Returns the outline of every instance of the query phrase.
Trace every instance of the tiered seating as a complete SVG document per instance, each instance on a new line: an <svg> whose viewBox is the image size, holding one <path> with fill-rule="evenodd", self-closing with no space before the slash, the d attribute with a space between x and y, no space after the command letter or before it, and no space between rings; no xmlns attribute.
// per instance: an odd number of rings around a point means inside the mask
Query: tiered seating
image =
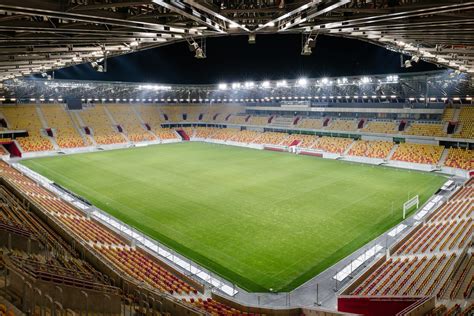
<svg viewBox="0 0 474 316"><path fill-rule="evenodd" d="M199 138L211 138L212 135L218 131L218 129L205 127L196 127L195 129L195 133L194 137Z"/></svg>
<svg viewBox="0 0 474 316"><path fill-rule="evenodd" d="M211 315L234 316L259 316L262 314L254 313L250 313L238 310L234 308L225 305L216 301L211 298L204 299L200 298L196 300L193 298L189 299L183 298L182 301L186 303L189 303L198 308L207 312Z"/></svg>
<svg viewBox="0 0 474 316"><path fill-rule="evenodd" d="M128 139L133 142L151 141L156 139L156 137L147 131L140 121L134 110L131 105L117 104L107 105L109 111L113 117L116 123L122 127L127 135Z"/></svg>
<svg viewBox="0 0 474 316"><path fill-rule="evenodd" d="M59 147L64 148L75 148L82 147L90 145L89 139L83 138L74 126L74 123L62 105L43 105L41 108L46 121L49 127L54 129L55 133L54 134L57 143Z"/></svg>
<svg viewBox="0 0 474 316"><path fill-rule="evenodd" d="M84 217L76 217L74 218L64 217L62 221L67 225L72 232L76 233L79 237L88 242L105 245L114 245L125 246L123 242L113 234L112 234L93 221L89 220Z"/></svg>
<svg viewBox="0 0 474 316"><path fill-rule="evenodd" d="M286 144L286 140L288 136L288 134L284 133L268 132L264 132L261 137L254 141L254 143L259 144L267 144L278 145L283 143L284 141Z"/></svg>
<svg viewBox="0 0 474 316"><path fill-rule="evenodd" d="M403 143L398 146L397 150L393 153L392 159L402 161L415 163L432 164L436 164L441 157L443 150L443 146L438 146L423 144L407 143Z"/></svg>
<svg viewBox="0 0 474 316"><path fill-rule="evenodd" d="M422 136L436 136L441 137L446 136L446 132L444 130L444 123L411 123L409 127L404 131L404 134Z"/></svg>
<svg viewBox="0 0 474 316"><path fill-rule="evenodd" d="M28 137L18 137L16 139L24 151L28 152L45 151L53 150L54 148L49 139L41 134L41 131L43 127L35 107L34 105L27 105L23 106L5 106L1 108L1 111L8 122L10 130L28 130Z"/></svg>
<svg viewBox="0 0 474 316"><path fill-rule="evenodd" d="M378 158L383 159L387 157L391 150L394 144L388 141L373 141L357 140L351 148L348 153L348 155L355 156L360 156L372 158Z"/></svg>
<svg viewBox="0 0 474 316"><path fill-rule="evenodd" d="M297 134L291 134L286 140L285 142L288 146L295 142L298 142L297 146L303 148L309 148L317 139L317 137L313 135Z"/></svg>
<svg viewBox="0 0 474 316"><path fill-rule="evenodd" d="M429 260L424 257L420 260L416 257L398 258L391 262L383 265L368 277L368 281L360 285L352 294L355 295L395 295L400 293L402 295L429 295L436 294L438 289L447 281L447 272L452 269L456 258L456 253L449 256L444 254L440 256L434 255Z"/></svg>
<svg viewBox="0 0 474 316"><path fill-rule="evenodd" d="M315 119L303 118L305 119L300 120L298 126L298 128L313 129L323 129L323 124L325 119Z"/></svg>
<svg viewBox="0 0 474 316"><path fill-rule="evenodd" d="M358 126L357 127L358 123L357 120L353 120L333 119L335 120L331 120L327 128L328 130L343 131L356 131Z"/></svg>
<svg viewBox="0 0 474 316"><path fill-rule="evenodd" d="M445 108L444 112L443 113L442 120L446 122L448 122L453 121L455 113L455 109L453 108Z"/></svg>
<svg viewBox="0 0 474 316"><path fill-rule="evenodd" d="M327 152L334 153L342 154L353 141L352 139L343 138L329 137L324 136L324 137L319 138L310 148L322 150Z"/></svg>
<svg viewBox="0 0 474 316"><path fill-rule="evenodd" d="M228 123L231 124L247 124L247 122L245 121L248 116L249 115L231 115L229 119L228 118Z"/></svg>
<svg viewBox="0 0 474 316"><path fill-rule="evenodd" d="M234 141L242 143L253 143L263 134L258 132L249 130L245 130L243 131L237 131L233 137L232 136L231 140Z"/></svg>
<svg viewBox="0 0 474 316"><path fill-rule="evenodd" d="M104 145L122 143L126 142L125 138L116 130L108 116L105 111L104 106L100 105L96 105L96 106L89 108L84 109L79 113L84 123L87 126L93 130L93 136L97 144Z"/></svg>
<svg viewBox="0 0 474 316"><path fill-rule="evenodd" d="M158 128L154 130L154 133L162 140L167 140L180 139L179 137L174 130L170 129L160 128Z"/></svg>
<svg viewBox="0 0 474 316"><path fill-rule="evenodd" d="M209 137L212 139L213 139L225 141L229 140L236 135L236 134L238 130L229 128L227 129L219 129Z"/></svg>
<svg viewBox="0 0 474 316"><path fill-rule="evenodd" d="M398 133L397 126L396 122L390 121L369 121L362 130L362 131L372 133L395 134Z"/></svg>
<svg viewBox="0 0 474 316"><path fill-rule="evenodd" d="M183 107L179 106L162 106L158 107L158 108L161 113L162 113L164 121L171 122L179 122L183 121ZM167 117L167 121L165 118L164 113Z"/></svg>
<svg viewBox="0 0 474 316"><path fill-rule="evenodd" d="M442 221L457 219L463 218L465 217L469 217L474 210L470 206L471 204L469 200L459 199L454 198L443 205L430 220L431 222ZM466 189L469 190L469 188Z"/></svg>
<svg viewBox="0 0 474 316"><path fill-rule="evenodd" d="M267 116L256 116L252 115L247 123L247 124L256 125L267 125L268 123L269 117Z"/></svg>
<svg viewBox="0 0 474 316"><path fill-rule="evenodd" d="M230 114L231 116L236 115L239 113L245 113L245 107L237 105L219 105L217 106L212 106L208 109L207 113L204 117L204 121L212 123L227 123L229 122L225 120ZM216 116L216 117L215 121L213 118Z"/></svg>
<svg viewBox="0 0 474 316"><path fill-rule="evenodd" d="M461 125L461 129L460 132L453 135L454 137L471 139L474 138L474 107L472 106L465 106L461 108L461 109L459 117L459 121Z"/></svg>
<svg viewBox="0 0 474 316"><path fill-rule="evenodd" d="M197 291L177 277L143 254L139 251L104 247L101 247L97 250L113 263L117 268L140 281L145 282L162 291L172 294L176 293L181 294L186 294L197 293Z"/></svg>
<svg viewBox="0 0 474 316"><path fill-rule="evenodd" d="M457 148L450 148L448 151L448 155L445 162L445 166L450 167L463 169L468 170L474 170L474 150L463 149Z"/></svg>

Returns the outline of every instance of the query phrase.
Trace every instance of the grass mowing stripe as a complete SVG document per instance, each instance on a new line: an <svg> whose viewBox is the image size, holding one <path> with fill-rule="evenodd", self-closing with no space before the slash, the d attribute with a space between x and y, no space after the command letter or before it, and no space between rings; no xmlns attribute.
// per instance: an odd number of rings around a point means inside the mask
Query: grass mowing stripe
<svg viewBox="0 0 474 316"><path fill-rule="evenodd" d="M445 182L445 177L433 174L366 165L272 152L203 143L179 143L130 149L26 160L22 163L71 190L83 196L100 208L249 291L290 290L322 271L401 221L402 214L401 207L408 195L419 194L422 203ZM392 202L396 208L391 211Z"/></svg>

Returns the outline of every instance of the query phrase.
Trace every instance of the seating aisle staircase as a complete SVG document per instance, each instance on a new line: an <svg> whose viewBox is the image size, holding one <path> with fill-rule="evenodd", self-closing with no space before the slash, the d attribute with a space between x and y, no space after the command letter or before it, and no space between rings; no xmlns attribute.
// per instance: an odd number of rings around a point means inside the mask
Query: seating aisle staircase
<svg viewBox="0 0 474 316"><path fill-rule="evenodd" d="M86 126L81 117L77 111L71 112L73 111L68 111L69 112L73 121L74 122L78 124L77 128L80 130L81 134L82 135L86 138L88 138L90 142L91 143L95 146L98 146L93 136L91 135L86 134L84 131L84 127L86 127Z"/></svg>
<svg viewBox="0 0 474 316"><path fill-rule="evenodd" d="M449 149L445 148L444 149L440 158L440 159L437 164L437 167L439 167L443 166L447 158L449 151Z"/></svg>
<svg viewBox="0 0 474 316"><path fill-rule="evenodd" d="M41 134L51 142L55 150L60 150L60 148L55 139L54 136L49 136L46 130L48 128L49 128L48 124L40 107L41 106L36 106L35 108L38 115L38 117L41 122L43 129L41 132Z"/></svg>
<svg viewBox="0 0 474 316"><path fill-rule="evenodd" d="M126 132L121 126L120 128L118 123L117 123L112 115L108 109L106 105L104 105L104 110L106 114L112 123L115 130L121 134L128 143L132 143L131 142L126 134Z"/></svg>
<svg viewBox="0 0 474 316"><path fill-rule="evenodd" d="M140 114L137 110L135 106L132 106L132 108L134 112L138 118L142 126L149 134L153 136L154 139L158 139L157 135L151 130L148 130L148 128L146 126L147 123L144 121Z"/></svg>
<svg viewBox="0 0 474 316"><path fill-rule="evenodd" d="M391 159L393 155L397 149L399 145L397 144L395 144L392 148L391 150L385 159L385 161L391 160Z"/></svg>
<svg viewBox="0 0 474 316"><path fill-rule="evenodd" d="M183 141L189 141L190 139L189 135L182 129L180 129L176 130L177 133Z"/></svg>
<svg viewBox="0 0 474 316"><path fill-rule="evenodd" d="M83 130L79 125L79 121L76 116L75 113L70 111L65 107L64 110L66 112L70 119L74 128L82 138L85 144L91 144L89 143L95 144L95 141L91 140L84 132Z"/></svg>
<svg viewBox="0 0 474 316"><path fill-rule="evenodd" d="M354 145L355 143L356 145L356 141L354 140L344 151L342 155L343 156L349 155L348 154L350 150Z"/></svg>

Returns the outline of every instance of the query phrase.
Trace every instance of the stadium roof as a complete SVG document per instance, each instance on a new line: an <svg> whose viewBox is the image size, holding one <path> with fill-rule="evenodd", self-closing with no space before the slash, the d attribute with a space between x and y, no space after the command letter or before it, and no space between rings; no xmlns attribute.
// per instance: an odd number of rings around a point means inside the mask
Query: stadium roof
<svg viewBox="0 0 474 316"><path fill-rule="evenodd" d="M40 73L71 65L96 61L100 59L186 40L190 43L201 38L239 34L255 35L269 33L302 33L305 39L311 38L315 40L319 34L359 39L408 55L464 72L474 73L474 1L413 0L409 1L311 0L253 0L243 1L223 0L185 1L163 0L0 0L0 81L34 73Z"/></svg>

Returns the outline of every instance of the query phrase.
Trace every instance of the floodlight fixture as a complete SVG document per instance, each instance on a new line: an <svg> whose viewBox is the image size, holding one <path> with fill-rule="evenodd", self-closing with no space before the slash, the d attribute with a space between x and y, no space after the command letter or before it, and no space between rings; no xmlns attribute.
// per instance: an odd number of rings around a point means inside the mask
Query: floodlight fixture
<svg viewBox="0 0 474 316"><path fill-rule="evenodd" d="M263 81L261 85L262 88L270 88L270 81Z"/></svg>
<svg viewBox="0 0 474 316"><path fill-rule="evenodd" d="M286 80L281 80L277 82L277 87L286 87L287 85L287 84Z"/></svg>
<svg viewBox="0 0 474 316"><path fill-rule="evenodd" d="M306 86L308 82L306 78L301 78L297 80L297 85L301 87L305 87Z"/></svg>
<svg viewBox="0 0 474 316"><path fill-rule="evenodd" d="M218 85L218 89L221 90L227 90L228 87L226 83L221 83Z"/></svg>

